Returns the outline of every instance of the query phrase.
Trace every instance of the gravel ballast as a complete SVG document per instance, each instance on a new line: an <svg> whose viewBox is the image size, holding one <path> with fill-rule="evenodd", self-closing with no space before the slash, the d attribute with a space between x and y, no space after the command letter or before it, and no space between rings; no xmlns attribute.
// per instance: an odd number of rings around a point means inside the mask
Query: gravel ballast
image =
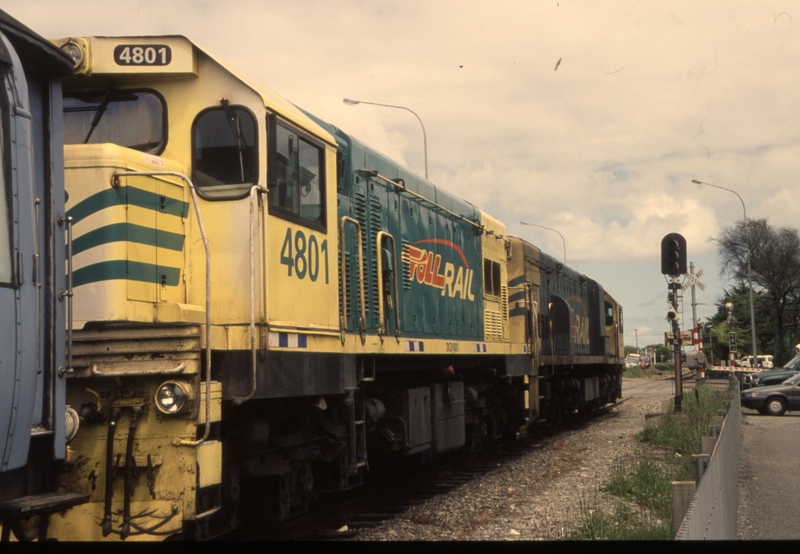
<svg viewBox="0 0 800 554"><path fill-rule="evenodd" d="M603 486L608 482L617 463L634 457L640 447L637 435L645 427L645 415L661 412L670 401L670 396L632 397L613 409L612 414L601 417L583 428L563 431L542 442L542 446L501 464L496 470L416 506L374 528L362 530L353 540L421 540L428 541L451 540L549 540L567 537L578 525L588 510L599 509L609 514L621 500L600 491Z"/></svg>

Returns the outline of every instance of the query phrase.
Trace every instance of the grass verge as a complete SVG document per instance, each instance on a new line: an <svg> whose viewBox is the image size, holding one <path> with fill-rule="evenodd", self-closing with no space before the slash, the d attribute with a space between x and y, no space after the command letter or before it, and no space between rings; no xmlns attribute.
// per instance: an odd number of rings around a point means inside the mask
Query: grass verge
<svg viewBox="0 0 800 554"><path fill-rule="evenodd" d="M700 451L700 438L706 435L711 419L722 408L727 397L727 391L699 385L695 390L684 396L682 412L676 413L672 401L665 403L665 413L657 424L646 428L639 434L642 449L634 458L618 461L609 482L602 487L602 491L618 499L612 510L603 511L594 505L582 507L582 519L577 531L567 538L574 540L674 540L675 533L672 517L671 481L692 480L692 454Z"/></svg>

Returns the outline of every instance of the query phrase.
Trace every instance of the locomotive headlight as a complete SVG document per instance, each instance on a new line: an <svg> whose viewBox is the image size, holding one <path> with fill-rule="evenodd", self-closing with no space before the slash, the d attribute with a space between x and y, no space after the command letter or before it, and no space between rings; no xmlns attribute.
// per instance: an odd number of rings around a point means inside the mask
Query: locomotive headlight
<svg viewBox="0 0 800 554"><path fill-rule="evenodd" d="M75 67L77 68L83 60L83 52L79 45L71 40L61 45L61 50L65 52L73 61Z"/></svg>
<svg viewBox="0 0 800 554"><path fill-rule="evenodd" d="M155 403L158 409L163 413L167 415L175 415L186 411L191 405L193 398L193 388L187 383L179 381L167 381L160 386L155 395Z"/></svg>

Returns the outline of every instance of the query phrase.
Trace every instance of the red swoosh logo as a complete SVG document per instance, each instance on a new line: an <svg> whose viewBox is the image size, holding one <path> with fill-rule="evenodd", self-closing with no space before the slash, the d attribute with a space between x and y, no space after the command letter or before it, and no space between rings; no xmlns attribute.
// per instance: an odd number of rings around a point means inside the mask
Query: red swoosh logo
<svg viewBox="0 0 800 554"><path fill-rule="evenodd" d="M469 265L465 256L463 252L460 247L451 241L443 239L423 239L412 244L431 243L440 244L449 247L455 251L460 257L465 267L469 269Z"/></svg>

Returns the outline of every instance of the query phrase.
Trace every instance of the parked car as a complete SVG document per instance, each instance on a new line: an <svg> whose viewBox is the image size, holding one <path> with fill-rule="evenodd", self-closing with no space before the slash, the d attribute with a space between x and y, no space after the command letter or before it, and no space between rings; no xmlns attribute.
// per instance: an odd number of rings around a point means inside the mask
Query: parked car
<svg viewBox="0 0 800 554"><path fill-rule="evenodd" d="M758 386L766 386L778 384L792 376L800 373L800 355L797 355L782 367L762 372L747 374L744 375L742 381L742 388L746 389Z"/></svg>
<svg viewBox="0 0 800 554"><path fill-rule="evenodd" d="M781 416L787 411L800 411L800 373L799 373L778 385L752 388L741 392L741 403L743 407L756 410L765 415Z"/></svg>
<svg viewBox="0 0 800 554"><path fill-rule="evenodd" d="M764 386L770 386L780 384L797 374L800 373L800 368L794 369L779 368L777 369L769 370L764 372L756 373L750 376L749 388Z"/></svg>

